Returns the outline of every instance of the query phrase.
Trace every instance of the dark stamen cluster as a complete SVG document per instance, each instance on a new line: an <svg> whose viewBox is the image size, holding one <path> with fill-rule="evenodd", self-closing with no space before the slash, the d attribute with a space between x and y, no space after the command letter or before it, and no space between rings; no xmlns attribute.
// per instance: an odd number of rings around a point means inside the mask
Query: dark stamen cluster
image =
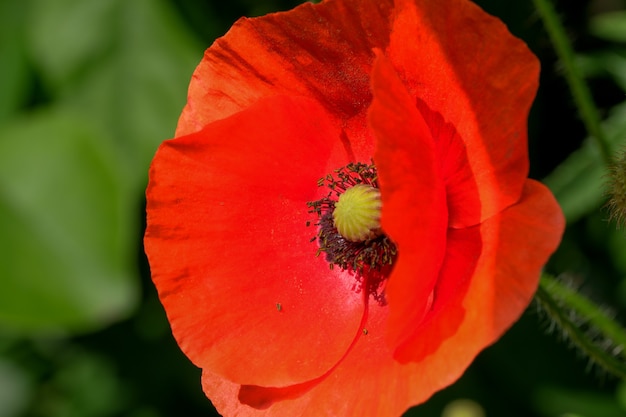
<svg viewBox="0 0 626 417"><path fill-rule="evenodd" d="M318 187L328 187L330 190L327 196L319 200L307 203L311 213L315 213L318 219L315 225L319 227L319 231L312 241L317 240L319 245L317 256L324 252L331 269L336 265L343 270L348 270L354 274L358 284L354 288L361 291L363 283L367 281L368 291L379 303L385 303L382 291L384 282L388 276L397 257L397 250L395 245L386 235L382 234L374 238L360 242L352 242L344 238L337 230L334 224L333 215L337 198L349 188L359 184L366 184L378 188L377 170L373 164L351 163L346 166L338 169L318 181Z"/></svg>

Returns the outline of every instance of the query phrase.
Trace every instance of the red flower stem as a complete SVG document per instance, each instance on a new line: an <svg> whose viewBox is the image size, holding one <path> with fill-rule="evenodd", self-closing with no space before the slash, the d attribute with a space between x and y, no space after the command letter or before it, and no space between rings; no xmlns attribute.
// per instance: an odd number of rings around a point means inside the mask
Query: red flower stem
<svg viewBox="0 0 626 417"><path fill-rule="evenodd" d="M566 79L577 107L580 116L589 134L594 137L604 160L607 165L611 165L612 157L611 147L600 123L600 119L597 108L593 100L589 89L578 67L575 62L574 53L572 46L566 35L564 28L553 7L550 0L533 0L534 3L542 19L553 44L556 52L563 66Z"/></svg>
<svg viewBox="0 0 626 417"><path fill-rule="evenodd" d="M544 312L551 318L552 324L558 326L563 332L565 337L571 341L595 363L607 371L621 378L626 380L626 363L623 359L626 354L626 333L623 328L607 315L603 310L574 290L548 275L544 274L541 279L535 298Z"/></svg>

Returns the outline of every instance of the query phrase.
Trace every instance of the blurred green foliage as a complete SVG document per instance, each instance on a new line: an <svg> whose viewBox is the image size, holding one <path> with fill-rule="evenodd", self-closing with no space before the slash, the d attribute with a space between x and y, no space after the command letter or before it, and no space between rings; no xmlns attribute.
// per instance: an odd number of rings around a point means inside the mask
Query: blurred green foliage
<svg viewBox="0 0 626 417"><path fill-rule="evenodd" d="M178 350L150 280L141 243L143 228L143 196L149 163L159 143L171 136L184 101L191 73L214 38L224 33L236 18L291 8L297 1L95 0L0 0L0 417L151 417L215 415L201 391L198 372ZM515 34L524 38L543 62L542 86L531 119L531 164L534 177L544 177L562 204L570 224L562 246L548 267L553 273L568 273L587 293L622 317L626 307L626 234L606 222L604 183L606 175L595 145L586 139L551 48L529 1L510 4L496 0L484 0L477 3L503 19ZM478 416L477 403L489 417L626 416L626 385L599 373L559 339L558 328L546 334L549 323L533 307L497 345L484 351L459 382L405 415L425 417L470 415ZM626 141L626 17L623 1L573 0L556 3L580 53L580 66L588 77L596 100L605 117L604 126L616 149ZM458 398L471 398L473 402L454 402Z"/></svg>
<svg viewBox="0 0 626 417"><path fill-rule="evenodd" d="M133 1L32 0L3 3L6 62L15 62L15 70L10 65L2 81L18 92L3 97L4 123L0 132L0 205L3 236L0 258L4 280L0 304L0 322L20 330L76 331L94 329L128 316L137 305L139 293L136 260L136 242L141 233L138 213L150 159L159 143L170 135L184 101L184 92L201 47L185 27L172 5L158 0Z"/></svg>

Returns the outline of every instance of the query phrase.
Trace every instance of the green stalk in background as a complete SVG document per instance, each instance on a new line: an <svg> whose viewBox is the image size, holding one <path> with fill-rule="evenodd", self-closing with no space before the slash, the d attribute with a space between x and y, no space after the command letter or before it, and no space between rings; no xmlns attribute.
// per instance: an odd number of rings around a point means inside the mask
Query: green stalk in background
<svg viewBox="0 0 626 417"><path fill-rule="evenodd" d="M572 289L552 277L544 274L541 279L535 298L542 309L557 326L563 331L565 336L570 340L595 363L607 371L621 378L626 380L626 362L624 362L626 341L626 331L595 304Z"/></svg>
<svg viewBox="0 0 626 417"><path fill-rule="evenodd" d="M598 112L588 88L578 67L576 66L573 49L559 18L558 18L550 0L533 0L534 3L542 19L564 69L565 76L579 112L581 118L589 134L594 137L604 160L607 166L611 164L612 158L611 148L607 138L601 127Z"/></svg>

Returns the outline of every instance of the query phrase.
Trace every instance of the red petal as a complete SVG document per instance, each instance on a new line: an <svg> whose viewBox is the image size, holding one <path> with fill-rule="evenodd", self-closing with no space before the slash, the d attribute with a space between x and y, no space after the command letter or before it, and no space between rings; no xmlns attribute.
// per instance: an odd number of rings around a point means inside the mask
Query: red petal
<svg viewBox="0 0 626 417"><path fill-rule="evenodd" d="M429 345L432 337L438 337L439 328L451 320L456 330L429 355L422 357L420 361L403 364L393 359L394 351L387 345L385 336L388 309L372 303L367 326L368 334L361 337L353 350L332 374L312 390L297 399L276 403L268 410L257 410L237 402L238 386L206 371L203 374L203 388L221 414L245 417L261 417L297 416L308 417L354 415L365 417L398 416L410 407L426 400L435 392L454 382L482 349L494 342L517 319L528 304L536 288L542 266L559 243L564 224L563 216L555 200L545 187L533 181L527 181L520 202L476 227L450 231L448 257L444 270L451 272L460 268L465 259L464 250L468 241L472 241L478 232L482 244L482 250L474 273L465 285L455 291L456 275L445 274L447 304L438 317L422 328L421 338L414 341L414 348L423 351L422 345ZM457 318L460 305L462 315Z"/></svg>
<svg viewBox="0 0 626 417"><path fill-rule="evenodd" d="M365 121L365 112L371 99L369 88L369 73L373 57L372 47L385 47L389 41L391 12L393 5L392 0L382 0L373 2L353 1L326 1L318 5L307 3L288 12L271 14L260 18L239 20L224 37L217 40L205 53L204 58L196 70L189 90L188 103L179 121L177 136L197 131L212 121L223 118L252 104L264 97L278 94L299 95L315 98L348 130L352 141L362 140L371 142ZM371 153L358 155L353 159L369 162Z"/></svg>
<svg viewBox="0 0 626 417"><path fill-rule="evenodd" d="M529 303L536 289L542 267L559 243L565 225L562 212L548 189L536 181L526 180L522 201L479 226L479 230L482 247L480 258L475 261L471 258L477 244L476 227L450 231L446 258L437 287L439 292L433 305L432 312L422 323L412 340L395 353L397 358L404 361L416 361L435 350L424 345L424 341L442 340L442 333L455 333L451 338L442 343L443 348L458 353L468 348L486 346L499 337L519 316ZM464 268L471 269L475 264L475 270L468 283ZM440 356L441 348L435 355Z"/></svg>
<svg viewBox="0 0 626 417"><path fill-rule="evenodd" d="M328 370L343 356L358 330L363 313L363 297L351 289L355 278L336 270L332 272L323 257L314 257L318 246L310 241L317 229L304 225L307 219L314 220L305 203L317 199L322 191L315 183L333 168L347 164L348 155L322 107L309 99L276 97L264 100L242 112L209 125L199 132L164 143L158 151L151 168L148 192L148 224L145 242L154 280L180 346L195 364L241 384L284 386L315 378Z"/></svg>
<svg viewBox="0 0 626 417"><path fill-rule="evenodd" d="M441 0L422 2L411 0L397 1L398 17L394 22L389 48L384 53L390 58L411 95L426 103L431 110L444 116L444 121L453 125L464 143L469 164L451 161L444 162L452 169L444 175L455 174L455 180L448 183L449 195L450 223L452 227L464 227L475 224L493 215L518 200L528 171L527 144L527 115L538 85L539 63L523 42L511 35L501 21L485 13L473 3L463 0ZM472 180L478 185L480 206L476 205L472 196L466 192Z"/></svg>
<svg viewBox="0 0 626 417"><path fill-rule="evenodd" d="M390 309L389 334L393 345L397 346L422 319L429 304L445 253L448 219L444 185L435 144L429 128L405 88L388 61L380 55L375 62L372 74L372 89L374 97L369 113L370 122L377 140L377 147L374 158L378 171L383 205L381 223L383 230L396 243L399 255L386 288L386 294Z"/></svg>

